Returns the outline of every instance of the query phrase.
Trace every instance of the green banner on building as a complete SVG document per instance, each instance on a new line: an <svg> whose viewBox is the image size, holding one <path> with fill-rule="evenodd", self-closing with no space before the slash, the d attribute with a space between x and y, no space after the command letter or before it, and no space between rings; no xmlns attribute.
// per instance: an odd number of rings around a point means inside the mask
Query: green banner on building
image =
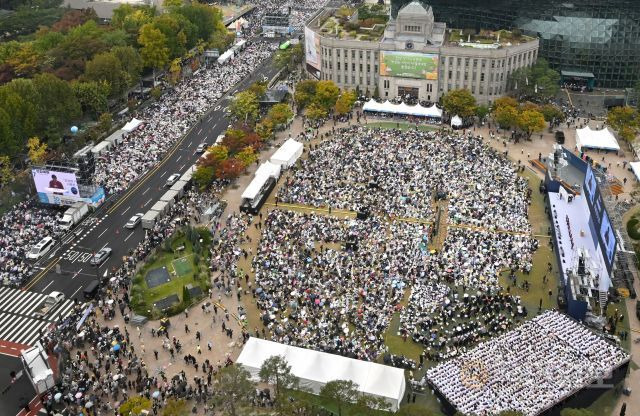
<svg viewBox="0 0 640 416"><path fill-rule="evenodd" d="M437 80L438 64L438 55L434 54L425 54L408 52L388 51L382 51L380 54L380 76L387 76L433 80Z"/></svg>

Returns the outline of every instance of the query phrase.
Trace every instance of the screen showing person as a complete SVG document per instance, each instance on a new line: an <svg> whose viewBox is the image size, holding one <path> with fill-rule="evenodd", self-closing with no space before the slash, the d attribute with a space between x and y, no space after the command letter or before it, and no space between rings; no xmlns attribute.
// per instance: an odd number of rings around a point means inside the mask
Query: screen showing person
<svg viewBox="0 0 640 416"><path fill-rule="evenodd" d="M56 195L73 196L79 196L77 181L76 177L74 173L66 172L53 171L45 169L33 169L32 174L37 192Z"/></svg>

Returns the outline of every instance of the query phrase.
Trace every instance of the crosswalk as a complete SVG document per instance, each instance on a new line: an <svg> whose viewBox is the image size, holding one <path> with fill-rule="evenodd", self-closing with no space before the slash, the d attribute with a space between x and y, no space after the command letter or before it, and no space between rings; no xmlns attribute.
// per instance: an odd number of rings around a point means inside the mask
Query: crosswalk
<svg viewBox="0 0 640 416"><path fill-rule="evenodd" d="M62 302L58 303L47 315L40 317L36 315L36 311L47 296L46 294L19 290L7 287L0 287L0 340L12 342L27 345L32 345L39 338L42 331L44 329L53 323L63 320L71 314L73 309L74 303L72 299L66 299Z"/></svg>

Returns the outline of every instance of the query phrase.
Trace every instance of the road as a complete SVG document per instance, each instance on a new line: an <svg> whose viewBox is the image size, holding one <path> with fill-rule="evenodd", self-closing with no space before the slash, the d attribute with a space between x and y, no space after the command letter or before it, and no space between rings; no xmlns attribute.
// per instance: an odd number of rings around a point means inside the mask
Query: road
<svg viewBox="0 0 640 416"><path fill-rule="evenodd" d="M79 225L72 233L65 236L61 244L36 264L38 268L35 276L23 289L47 294L54 290L62 292L69 298L76 298L82 301L82 289L99 276L104 276L114 267L119 267L123 257L143 239L144 231L140 225L134 231L123 228L130 217L136 213L145 213L166 191L165 183L170 174L183 172L195 163L199 155L195 153L195 149L201 142L214 143L219 134L223 134L229 123L224 112L230 96L247 87L252 83L265 77L270 79L278 73L271 60L268 60L250 76L241 81L216 103L203 117L201 122L194 126L168 151L163 160L134 183L114 201L104 205ZM114 252L98 269L90 264L91 255L104 247L110 247ZM59 265L60 273L55 272Z"/></svg>

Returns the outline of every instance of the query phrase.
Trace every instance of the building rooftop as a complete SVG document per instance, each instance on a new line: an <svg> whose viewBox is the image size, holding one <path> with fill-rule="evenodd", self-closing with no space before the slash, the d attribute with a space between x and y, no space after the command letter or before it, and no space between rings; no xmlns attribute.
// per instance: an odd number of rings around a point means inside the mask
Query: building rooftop
<svg viewBox="0 0 640 416"><path fill-rule="evenodd" d="M318 33L319 32L326 37L333 37L341 39L346 39L368 41L376 41L381 38L389 18L389 10L388 6L375 4L364 4L356 9L346 6L330 10L329 13L320 17Z"/></svg>
<svg viewBox="0 0 640 416"><path fill-rule="evenodd" d="M496 49L505 46L511 46L529 42L536 38L524 35L518 31L500 30L496 31L488 30L481 30L478 32L474 29L459 29L451 28L447 30L445 38L445 45L485 49Z"/></svg>

